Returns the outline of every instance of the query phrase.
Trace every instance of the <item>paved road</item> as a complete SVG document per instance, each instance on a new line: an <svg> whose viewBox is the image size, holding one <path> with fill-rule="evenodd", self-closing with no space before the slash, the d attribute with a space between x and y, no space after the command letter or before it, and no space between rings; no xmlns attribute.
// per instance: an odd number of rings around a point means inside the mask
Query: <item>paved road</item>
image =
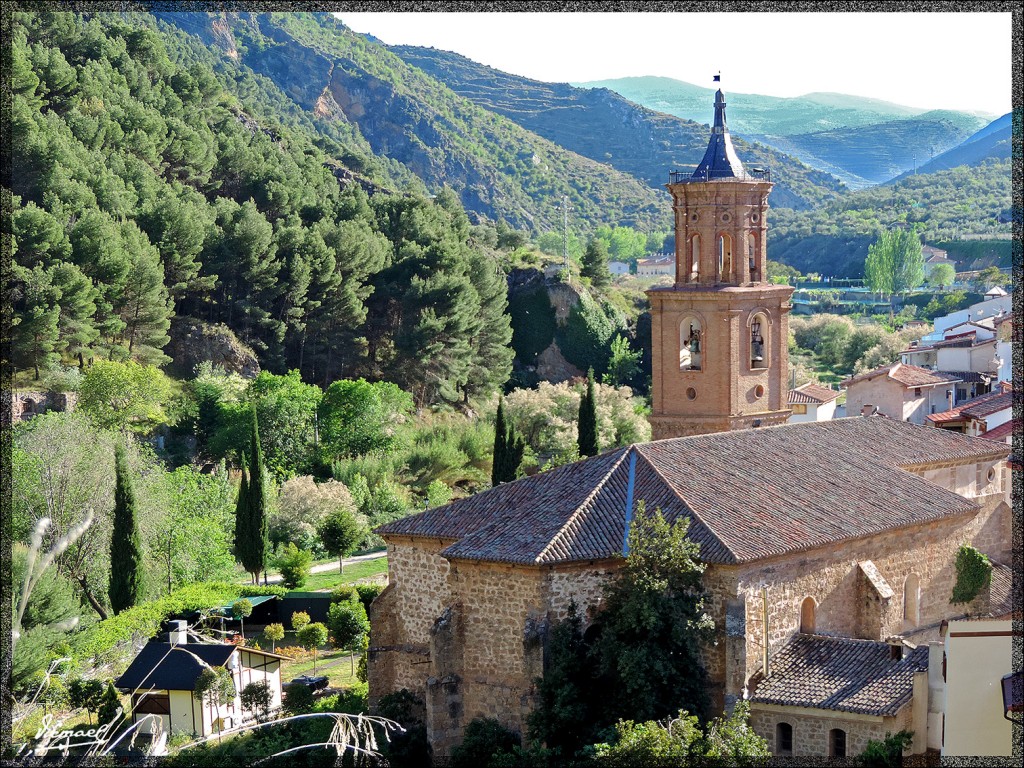
<svg viewBox="0 0 1024 768"><path fill-rule="evenodd" d="M343 563L347 566L358 562L377 559L386 556L387 552L384 550L360 555L345 559ZM338 560L328 562L319 564L312 567L310 571L311 575L333 571L338 572ZM268 575L267 582L269 584L279 583L282 579L280 574Z"/></svg>

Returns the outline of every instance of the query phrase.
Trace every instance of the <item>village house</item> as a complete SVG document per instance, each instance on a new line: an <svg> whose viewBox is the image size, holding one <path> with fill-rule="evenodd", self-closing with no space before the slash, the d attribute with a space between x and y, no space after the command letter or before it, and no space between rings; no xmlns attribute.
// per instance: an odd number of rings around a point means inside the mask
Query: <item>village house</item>
<svg viewBox="0 0 1024 768"><path fill-rule="evenodd" d="M667 275L673 275L675 272L675 262L671 255L663 255L650 258L637 260L637 277L655 277Z"/></svg>
<svg viewBox="0 0 1024 768"><path fill-rule="evenodd" d="M1003 382L993 391L965 401L950 410L928 415L925 421L932 426L956 431L973 436L988 436L989 432L1012 423L1013 389L1011 383ZM1003 435L1000 434L989 439L997 439Z"/></svg>
<svg viewBox="0 0 1024 768"><path fill-rule="evenodd" d="M130 695L132 724L148 715L156 715L138 727L141 733L192 734L202 737L235 727L252 718L256 714L243 709L239 694L251 682L267 682L271 693L271 709L280 707L282 699L281 661L287 657L261 650L227 643L189 642L186 622L180 621L178 628L168 633L167 642L153 640L145 645L122 675L115 682L115 687ZM204 669L222 667L231 672L235 685L235 695L229 703L220 707L196 699L194 693L198 677Z"/></svg>
<svg viewBox="0 0 1024 768"><path fill-rule="evenodd" d="M629 264L626 262L614 260L608 262L609 272L614 276L619 276L628 275L630 271Z"/></svg>
<svg viewBox="0 0 1024 768"><path fill-rule="evenodd" d="M835 417L837 400L843 393L812 382L808 382L789 391L788 402L793 414L789 418L789 423L794 423L808 421L822 421L831 419Z"/></svg>
<svg viewBox="0 0 1024 768"><path fill-rule="evenodd" d="M947 328L939 339L928 341L924 339L912 343L900 353L901 362L957 376L961 379L955 394L955 402L987 393L994 382L1010 381L1012 377L1013 323L1012 313L982 319L965 321Z"/></svg>
<svg viewBox="0 0 1024 768"><path fill-rule="evenodd" d="M839 383L846 391L846 414L851 415L877 413L894 419L923 425L928 414L948 410L955 402L955 385L962 380L959 376L939 371L933 371L916 366L895 362L847 379Z"/></svg>
<svg viewBox="0 0 1024 768"><path fill-rule="evenodd" d="M953 268L955 274L956 262L948 257L948 252L944 250L926 244L922 246L922 256L924 260L924 274L926 278L930 276L935 267L941 264L946 264Z"/></svg>

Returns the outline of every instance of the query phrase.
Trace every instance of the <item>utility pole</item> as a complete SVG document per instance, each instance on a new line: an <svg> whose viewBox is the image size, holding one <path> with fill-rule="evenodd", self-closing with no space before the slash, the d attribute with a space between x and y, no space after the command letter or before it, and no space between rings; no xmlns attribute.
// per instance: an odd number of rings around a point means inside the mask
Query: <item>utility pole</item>
<svg viewBox="0 0 1024 768"><path fill-rule="evenodd" d="M566 273L566 282L571 283L571 273L569 256L568 251L568 220L569 200L567 195L563 195L562 205L563 217L563 256Z"/></svg>

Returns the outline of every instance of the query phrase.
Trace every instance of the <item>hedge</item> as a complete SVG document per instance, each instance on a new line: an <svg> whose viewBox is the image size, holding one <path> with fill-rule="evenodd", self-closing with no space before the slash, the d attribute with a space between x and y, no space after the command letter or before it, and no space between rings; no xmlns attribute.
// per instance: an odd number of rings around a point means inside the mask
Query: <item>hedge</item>
<svg viewBox="0 0 1024 768"><path fill-rule="evenodd" d="M135 635L140 634L146 637L153 637L159 632L161 623L170 616L217 607L237 598L264 595L282 596L288 591L279 586L244 586L221 582L192 584L175 590L169 595L135 606L107 619L96 623L79 633L72 636L72 654L76 660L99 659L112 652L117 652L120 645L130 642Z"/></svg>

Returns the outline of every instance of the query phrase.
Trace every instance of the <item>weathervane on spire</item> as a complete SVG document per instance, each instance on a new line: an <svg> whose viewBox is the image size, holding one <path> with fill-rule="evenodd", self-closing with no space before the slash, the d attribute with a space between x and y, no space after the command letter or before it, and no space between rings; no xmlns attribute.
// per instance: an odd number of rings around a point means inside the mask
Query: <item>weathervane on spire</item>
<svg viewBox="0 0 1024 768"><path fill-rule="evenodd" d="M713 76L713 82L719 82L720 84L721 78L721 73L719 69L719 72Z"/></svg>

